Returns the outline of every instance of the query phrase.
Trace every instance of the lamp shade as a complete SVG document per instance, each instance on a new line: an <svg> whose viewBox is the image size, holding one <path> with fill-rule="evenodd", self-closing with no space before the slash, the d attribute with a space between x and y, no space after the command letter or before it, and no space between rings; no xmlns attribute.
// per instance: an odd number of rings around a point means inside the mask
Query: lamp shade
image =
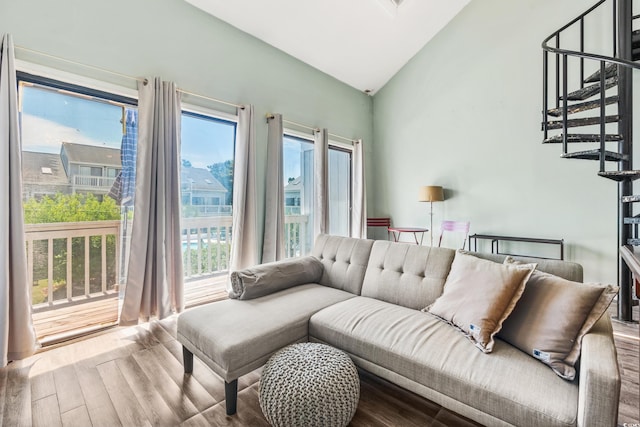
<svg viewBox="0 0 640 427"><path fill-rule="evenodd" d="M419 199L420 202L436 202L444 200L443 187L439 186L424 186L420 188Z"/></svg>

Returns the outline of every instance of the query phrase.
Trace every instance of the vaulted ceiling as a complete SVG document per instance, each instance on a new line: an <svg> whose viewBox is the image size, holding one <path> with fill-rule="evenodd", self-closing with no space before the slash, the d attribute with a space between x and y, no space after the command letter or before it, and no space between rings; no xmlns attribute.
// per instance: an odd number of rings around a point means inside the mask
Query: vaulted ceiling
<svg viewBox="0 0 640 427"><path fill-rule="evenodd" d="M243 0L184 0L189 3L357 89L374 93L381 88L432 38L463 8L468 4L470 0Z"/></svg>

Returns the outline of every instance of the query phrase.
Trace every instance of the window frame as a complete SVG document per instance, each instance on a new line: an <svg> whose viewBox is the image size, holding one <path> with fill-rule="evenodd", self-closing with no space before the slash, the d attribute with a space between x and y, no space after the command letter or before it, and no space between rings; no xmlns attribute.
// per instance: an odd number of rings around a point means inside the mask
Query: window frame
<svg viewBox="0 0 640 427"><path fill-rule="evenodd" d="M22 105L24 98L23 87L34 87L40 90L55 92L99 103L106 104L121 108L138 108L137 92L125 88L78 75L23 61L16 60L16 88L18 92L19 111L22 115ZM75 294L73 289L64 297L52 300L50 295L48 301L38 304L37 309L32 300L32 306L38 310L48 310L52 305L61 304L73 304L88 297L95 298L101 298L105 291L105 283L103 278L102 289L95 291L92 284L85 285L84 294ZM106 169L105 165L82 163L79 167L88 168L90 172L87 176L95 176L104 177ZM120 283L120 276L122 267L118 246L121 242L115 241L115 283ZM34 191L28 198L57 194L39 186L39 191ZM101 201L105 195L97 193L96 198ZM85 266L85 274L90 274L90 266ZM106 290L119 292L115 286ZM85 235L85 241L95 235ZM67 240L76 237L68 235ZM101 175L94 175L98 170ZM102 271L102 275L110 273ZM102 257L102 263L107 262ZM118 168L113 168L118 172ZM67 283L67 287L71 286Z"/></svg>
<svg viewBox="0 0 640 427"><path fill-rule="evenodd" d="M353 156L354 152L353 143L349 144L337 141L333 139L329 139L328 144L329 146L329 150L334 150L342 152L349 153L349 179L350 183L349 188L348 210L349 214L348 223L348 234L350 235L352 230L353 194ZM315 140L313 135L286 127L283 127L283 138L288 136L294 138L303 140L314 144Z"/></svg>
<svg viewBox="0 0 640 427"><path fill-rule="evenodd" d="M349 177L348 200L348 225L347 236L351 236L353 217L352 219L353 205L353 160L354 162L353 156L354 152L353 145L342 144L335 141L329 140L329 150L334 150L340 152L349 153Z"/></svg>

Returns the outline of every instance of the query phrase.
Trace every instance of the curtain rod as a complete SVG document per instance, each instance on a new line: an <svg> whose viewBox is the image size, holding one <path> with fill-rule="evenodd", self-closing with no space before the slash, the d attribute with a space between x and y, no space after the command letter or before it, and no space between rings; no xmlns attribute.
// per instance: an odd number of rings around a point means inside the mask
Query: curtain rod
<svg viewBox="0 0 640 427"><path fill-rule="evenodd" d="M294 121L283 119L283 122L307 129L315 132L319 132L320 130L319 128L306 125ZM331 133L328 133L329 136L336 138L342 139L348 141L352 143L358 143L358 140ZM271 119L275 116L271 113L267 113L266 118Z"/></svg>
<svg viewBox="0 0 640 427"><path fill-rule="evenodd" d="M202 95L188 91L178 88L177 90L182 93L188 95L197 97L215 102L226 105L235 107L240 109L244 109L245 107L243 105L237 104L230 102Z"/></svg>
<svg viewBox="0 0 640 427"><path fill-rule="evenodd" d="M21 50L68 63L103 72L117 76L144 83L146 85L149 79L136 77L95 66L82 63L46 53L44 52L17 45L14 48ZM219 103L226 105L233 106L237 108L244 109L244 106L226 101L202 95L179 88L177 88L177 91L187 95L193 96Z"/></svg>

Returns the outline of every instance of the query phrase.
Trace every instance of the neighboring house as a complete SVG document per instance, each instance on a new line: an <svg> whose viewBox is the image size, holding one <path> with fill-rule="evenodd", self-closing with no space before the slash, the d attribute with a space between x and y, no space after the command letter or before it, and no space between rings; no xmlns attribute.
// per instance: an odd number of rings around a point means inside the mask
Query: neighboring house
<svg viewBox="0 0 640 427"><path fill-rule="evenodd" d="M197 206L201 213L224 213L224 208L226 197L228 191L207 169L185 166L181 166L181 199L183 205L190 205Z"/></svg>
<svg viewBox="0 0 640 427"><path fill-rule="evenodd" d="M285 214L289 215L301 213L302 200L304 187L302 183L301 177L296 177L298 178L290 179L284 188L285 202Z"/></svg>
<svg viewBox="0 0 640 427"><path fill-rule="evenodd" d="M59 193L91 193L99 197L109 193L121 168L120 149L64 142L59 155L35 152L23 152L23 195L24 199ZM230 206L225 206L228 191L207 169L181 166L181 204L197 206L200 214L215 213L230 213Z"/></svg>
<svg viewBox="0 0 640 427"><path fill-rule="evenodd" d="M99 196L107 194L111 188L121 168L120 149L64 142L61 147L60 158L73 193L79 192L84 193L92 193Z"/></svg>
<svg viewBox="0 0 640 427"><path fill-rule="evenodd" d="M46 153L23 151L22 156L23 199L37 198L38 199L44 196L52 196L58 193L68 194L72 192L71 186L59 155Z"/></svg>

